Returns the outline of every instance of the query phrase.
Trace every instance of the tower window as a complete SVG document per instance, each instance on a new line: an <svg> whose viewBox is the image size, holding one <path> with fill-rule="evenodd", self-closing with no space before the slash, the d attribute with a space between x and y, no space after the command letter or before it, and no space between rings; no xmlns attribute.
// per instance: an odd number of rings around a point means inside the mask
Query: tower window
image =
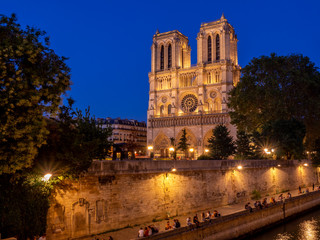
<svg viewBox="0 0 320 240"><path fill-rule="evenodd" d="M164 105L161 105L160 108L160 115L163 115L164 113Z"/></svg>
<svg viewBox="0 0 320 240"><path fill-rule="evenodd" d="M216 36L216 59L217 61L220 60L220 38L218 34Z"/></svg>
<svg viewBox="0 0 320 240"><path fill-rule="evenodd" d="M171 44L169 44L168 49L168 68L169 70L172 66L172 49Z"/></svg>
<svg viewBox="0 0 320 240"><path fill-rule="evenodd" d="M161 48L160 59L160 70L164 70L164 47L162 44Z"/></svg>
<svg viewBox="0 0 320 240"><path fill-rule="evenodd" d="M172 114L171 113L172 107L170 103L168 106L168 115Z"/></svg>
<svg viewBox="0 0 320 240"><path fill-rule="evenodd" d="M209 36L208 39L208 62L211 62L212 60L212 45L211 36Z"/></svg>

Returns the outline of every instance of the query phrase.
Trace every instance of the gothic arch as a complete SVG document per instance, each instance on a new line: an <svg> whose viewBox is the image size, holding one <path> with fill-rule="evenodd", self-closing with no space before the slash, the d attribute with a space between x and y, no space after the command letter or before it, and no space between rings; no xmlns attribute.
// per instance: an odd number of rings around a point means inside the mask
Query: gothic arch
<svg viewBox="0 0 320 240"><path fill-rule="evenodd" d="M170 145L170 141L169 137L168 137L161 131L154 140L153 144L154 146L154 150L159 150L163 148L168 148L172 145Z"/></svg>
<svg viewBox="0 0 320 240"><path fill-rule="evenodd" d="M206 148L208 145L208 141L213 135L213 129L209 129L211 130L208 130L204 136L203 142L203 146Z"/></svg>
<svg viewBox="0 0 320 240"><path fill-rule="evenodd" d="M180 130L178 134L177 133L175 140L177 145L178 143L179 142L182 135L182 130L185 129L186 129L186 133L188 141L186 141L190 144L189 147L192 148L196 148L197 146L197 139L193 132L188 128L184 128Z"/></svg>
<svg viewBox="0 0 320 240"><path fill-rule="evenodd" d="M222 110L221 99L222 98L218 97L216 98L215 98L213 106L214 106L214 111L220 112Z"/></svg>

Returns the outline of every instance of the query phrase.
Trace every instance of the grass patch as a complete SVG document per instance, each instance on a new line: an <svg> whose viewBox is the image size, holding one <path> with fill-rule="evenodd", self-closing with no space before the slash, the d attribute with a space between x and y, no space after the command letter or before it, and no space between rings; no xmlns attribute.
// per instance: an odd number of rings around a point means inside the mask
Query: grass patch
<svg viewBox="0 0 320 240"><path fill-rule="evenodd" d="M257 200L261 199L261 195L260 191L256 190L253 190L251 194L252 194L251 199L253 200Z"/></svg>

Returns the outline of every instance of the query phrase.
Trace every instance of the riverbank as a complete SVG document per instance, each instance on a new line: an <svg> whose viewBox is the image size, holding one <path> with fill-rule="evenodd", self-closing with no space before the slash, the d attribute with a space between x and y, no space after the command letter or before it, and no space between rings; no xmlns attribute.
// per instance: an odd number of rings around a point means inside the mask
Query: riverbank
<svg viewBox="0 0 320 240"><path fill-rule="evenodd" d="M256 210L252 213L244 209L244 206L247 201L245 201L238 204L228 205L216 208L221 213L222 217L212 220L209 222L200 223L200 228L196 229L193 227L186 227L186 217L192 217L197 213L201 222L201 213L210 210L211 212L215 209L206 209L202 211L193 212L182 216L174 217L174 219L178 219L183 227L175 230L163 231L168 220L164 220L157 222L151 222L136 226L117 230L94 236L87 238L80 238L84 240L101 239L107 239L110 235L116 240L121 240L136 239L140 227L144 227L152 224L160 229L160 233L142 239L180 239L189 240L204 239L208 240L219 239L231 239L237 237L239 237L263 227L271 224L277 220L280 221L283 217L283 202L280 202L268 208L260 210ZM285 210L286 217L292 216L294 214L310 208L310 198L315 198L320 204L320 191L312 192L308 194L299 194L297 189L293 191L290 191L292 198L285 201ZM277 198L280 194L267 196L268 200L272 197ZM171 218L169 221L172 226L173 220ZM252 206L254 201L250 201ZM230 234L230 238L226 236ZM286 196L287 192L283 195Z"/></svg>

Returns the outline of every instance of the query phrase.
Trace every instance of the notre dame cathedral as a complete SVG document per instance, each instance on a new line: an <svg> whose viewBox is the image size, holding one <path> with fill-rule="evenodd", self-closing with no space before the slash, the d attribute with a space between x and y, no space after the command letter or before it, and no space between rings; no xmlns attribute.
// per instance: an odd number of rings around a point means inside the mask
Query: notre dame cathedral
<svg viewBox="0 0 320 240"><path fill-rule="evenodd" d="M150 89L149 94L147 139L149 148L153 151L155 157L170 157L169 149L178 143L184 128L186 130L190 151L189 157L194 158L206 152L207 141L212 135L212 131L219 123L227 126L234 137L236 128L231 124L227 106L228 92L236 85L240 78L240 68L238 64L237 47L237 37L233 28L223 15L219 20L201 24L200 30L197 37L197 64L191 65L191 49L189 45L188 38L177 30L161 33L157 32L153 37L151 67L149 78Z"/></svg>

